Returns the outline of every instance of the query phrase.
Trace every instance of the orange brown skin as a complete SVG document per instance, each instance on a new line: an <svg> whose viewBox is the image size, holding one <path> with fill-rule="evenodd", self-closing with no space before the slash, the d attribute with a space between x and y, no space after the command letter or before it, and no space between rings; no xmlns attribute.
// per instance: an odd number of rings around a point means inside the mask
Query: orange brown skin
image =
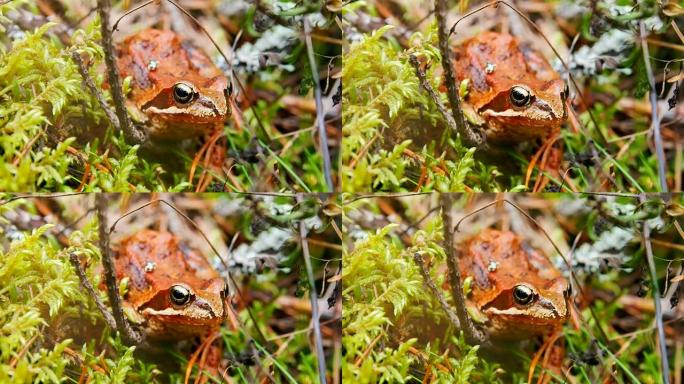
<svg viewBox="0 0 684 384"><path fill-rule="evenodd" d="M214 268L202 257L180 243L178 238L167 232L143 230L122 241L114 250L117 281L128 277L127 291L124 300L124 306L135 314L148 338L154 340L179 340L207 334L211 330L217 329L226 317L225 300L228 294L227 286ZM181 285L192 293L192 299L184 305L174 304L170 297L170 290L177 285Z"/></svg>
<svg viewBox="0 0 684 384"><path fill-rule="evenodd" d="M545 335L562 326L568 318L567 299L569 295L569 283L547 258L525 244L520 237L511 232L486 229L464 243L460 249L459 268L462 279L472 278L471 291L467 298L469 310L487 320L485 324L493 339L522 339L537 335ZM513 289L521 284L531 288L535 295L533 300L525 305L518 304L513 296Z"/></svg>
<svg viewBox="0 0 684 384"><path fill-rule="evenodd" d="M225 119L230 113L228 99L230 92L228 80L204 52L195 47L188 41L184 41L174 32L167 30L147 29L128 37L117 45L117 64L122 78L132 76L131 89L127 105L135 120L143 122L147 126L151 139L185 139L200 136L222 127ZM174 85L183 83L191 87L194 93L192 101L188 103L178 103L173 96Z"/></svg>
<svg viewBox="0 0 684 384"><path fill-rule="evenodd" d="M557 131L567 118L566 106L567 90L565 84L544 58L532 49L521 44L510 35L494 32L484 32L462 43L454 49L454 66L458 83L469 78L468 92L464 100L481 119L480 123L485 127L487 139L494 142L513 143L521 142L537 138L545 138ZM525 88L532 96L529 104L521 107L513 104L510 98L511 89L516 86Z"/></svg>

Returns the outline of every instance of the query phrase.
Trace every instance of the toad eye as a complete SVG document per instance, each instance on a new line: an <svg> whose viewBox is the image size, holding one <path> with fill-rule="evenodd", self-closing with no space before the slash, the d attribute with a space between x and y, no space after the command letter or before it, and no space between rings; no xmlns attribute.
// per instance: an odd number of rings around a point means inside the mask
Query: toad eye
<svg viewBox="0 0 684 384"><path fill-rule="evenodd" d="M171 300L175 304L181 306L186 304L191 300L192 295L191 291L187 288L181 285L175 285L171 287L169 294Z"/></svg>
<svg viewBox="0 0 684 384"><path fill-rule="evenodd" d="M520 305L526 305L532 302L535 295L533 290L529 287L525 285L518 285L514 287L513 293L513 297L516 303Z"/></svg>
<svg viewBox="0 0 684 384"><path fill-rule="evenodd" d="M176 102L180 104L186 104L191 102L195 94L193 88L189 85L185 83L176 83L173 88L173 97Z"/></svg>
<svg viewBox="0 0 684 384"><path fill-rule="evenodd" d="M529 90L524 87L520 86L515 86L511 88L509 97L512 104L517 107L523 107L529 104L531 98L531 94Z"/></svg>

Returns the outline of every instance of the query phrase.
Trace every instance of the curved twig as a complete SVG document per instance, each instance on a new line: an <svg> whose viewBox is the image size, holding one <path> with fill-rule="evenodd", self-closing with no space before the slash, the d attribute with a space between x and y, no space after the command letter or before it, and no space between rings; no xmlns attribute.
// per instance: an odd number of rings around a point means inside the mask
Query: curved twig
<svg viewBox="0 0 684 384"><path fill-rule="evenodd" d="M119 127L120 123L118 118L116 114L111 109L104 99L103 95L98 89L90 76L87 69L84 64L80 54L76 51L72 51L71 55L74 62L75 62L80 73L88 90L94 95L101 107L104 111L111 124L115 127Z"/></svg>
<svg viewBox="0 0 684 384"><path fill-rule="evenodd" d="M95 291L92 285L88 279L80 263L76 254L72 252L69 255L69 259L83 287L85 288L89 295L94 301L98 310L99 310L108 326L113 329L117 329L117 325L112 313L108 310Z"/></svg>

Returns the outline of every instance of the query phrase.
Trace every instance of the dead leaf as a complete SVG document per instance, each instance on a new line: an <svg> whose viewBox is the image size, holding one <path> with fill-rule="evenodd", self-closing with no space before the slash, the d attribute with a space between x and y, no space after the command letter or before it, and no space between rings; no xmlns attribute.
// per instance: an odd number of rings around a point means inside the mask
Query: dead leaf
<svg viewBox="0 0 684 384"><path fill-rule="evenodd" d="M340 274L338 274L331 277L326 281L330 283L334 282L339 281L342 279L342 275Z"/></svg>
<svg viewBox="0 0 684 384"><path fill-rule="evenodd" d="M662 5L662 9L664 14L667 16L672 17L676 17L680 15L684 14L684 7L683 7L676 3L672 1L667 1L666 3Z"/></svg>
<svg viewBox="0 0 684 384"><path fill-rule="evenodd" d="M676 203L672 203L668 205L666 209L666 213L670 216L674 217L678 217L684 215L684 206L680 205Z"/></svg>
<svg viewBox="0 0 684 384"><path fill-rule="evenodd" d="M684 280L684 275L678 275L674 277L670 280L671 283L675 283Z"/></svg>
<svg viewBox="0 0 684 384"><path fill-rule="evenodd" d="M669 83L677 82L683 79L684 79L684 72L682 72L666 80Z"/></svg>

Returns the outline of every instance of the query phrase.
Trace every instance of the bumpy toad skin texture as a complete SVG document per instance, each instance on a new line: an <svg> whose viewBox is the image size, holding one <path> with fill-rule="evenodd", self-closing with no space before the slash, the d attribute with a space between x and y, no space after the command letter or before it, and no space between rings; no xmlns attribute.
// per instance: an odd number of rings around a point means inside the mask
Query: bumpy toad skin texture
<svg viewBox="0 0 684 384"><path fill-rule="evenodd" d="M230 89L228 80L204 52L195 47L189 41L184 41L174 32L167 30L147 29L126 38L117 47L117 64L122 78L132 76L131 91L128 96L128 108L134 120L146 126L151 138L172 140L196 137L222 127L225 117L230 114L228 100Z"/></svg>
<svg viewBox="0 0 684 384"><path fill-rule="evenodd" d="M492 337L500 339L521 339L536 335L545 335L562 326L568 317L567 301L569 294L569 285L567 281L548 259L530 247L518 236L511 232L487 229L465 242L460 249L459 269L462 279L472 278L471 292L467 297L469 310L478 318L483 319Z"/></svg>
<svg viewBox="0 0 684 384"><path fill-rule="evenodd" d="M477 124L484 126L488 140L495 142L515 143L537 138L547 138L551 132L557 131L567 118L566 106L567 90L565 84L542 56L528 47L521 44L512 36L495 32L486 32L468 40L457 46L454 51L454 66L459 84L468 78L468 85L464 109L471 109Z"/></svg>
<svg viewBox="0 0 684 384"><path fill-rule="evenodd" d="M128 313L135 314L148 338L155 340L179 340L206 334L211 330L219 327L226 317L225 300L228 294L228 289L224 281L206 260L179 242L178 238L167 232L145 230L125 239L114 250L117 280L128 278L128 289L123 301Z"/></svg>

